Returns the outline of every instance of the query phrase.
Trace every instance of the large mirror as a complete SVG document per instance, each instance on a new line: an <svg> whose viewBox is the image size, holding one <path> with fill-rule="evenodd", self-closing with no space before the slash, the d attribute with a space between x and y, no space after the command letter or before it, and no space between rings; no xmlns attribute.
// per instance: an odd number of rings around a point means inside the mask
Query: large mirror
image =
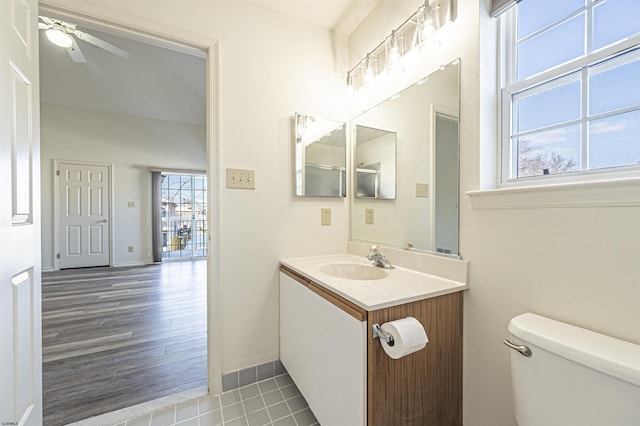
<svg viewBox="0 0 640 426"><path fill-rule="evenodd" d="M459 127L459 59L437 71L351 121L354 161L353 192L355 196L351 197L351 240L370 242L405 248L410 248L454 255L458 255ZM371 164L390 162L394 154L395 197L371 197L371 191L364 193L365 184L359 184L365 169L376 169ZM375 131L393 135L394 149L378 162L359 157L359 132Z"/></svg>
<svg viewBox="0 0 640 426"><path fill-rule="evenodd" d="M295 134L295 178L296 186L295 191L297 196L342 197L346 197L346 138L345 123L296 113L294 118Z"/></svg>

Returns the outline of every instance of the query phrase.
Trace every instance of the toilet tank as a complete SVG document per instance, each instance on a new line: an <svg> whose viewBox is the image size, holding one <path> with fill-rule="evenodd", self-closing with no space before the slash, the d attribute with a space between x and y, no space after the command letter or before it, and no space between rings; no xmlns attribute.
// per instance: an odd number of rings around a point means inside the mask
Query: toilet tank
<svg viewBox="0 0 640 426"><path fill-rule="evenodd" d="M511 318L508 328L512 344L528 346L532 355L528 357L513 349L511 355L511 369L514 412L519 426L640 426L640 345L634 344L530 313Z"/></svg>

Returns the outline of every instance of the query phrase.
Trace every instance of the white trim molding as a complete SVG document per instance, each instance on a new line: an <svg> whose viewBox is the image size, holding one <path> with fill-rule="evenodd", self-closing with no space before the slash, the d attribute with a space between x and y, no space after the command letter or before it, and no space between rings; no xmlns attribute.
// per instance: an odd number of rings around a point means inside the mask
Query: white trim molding
<svg viewBox="0 0 640 426"><path fill-rule="evenodd" d="M473 210L504 209L561 208L574 207L619 207L640 206L640 177L599 181L565 183L552 185L506 188L471 191L466 192Z"/></svg>

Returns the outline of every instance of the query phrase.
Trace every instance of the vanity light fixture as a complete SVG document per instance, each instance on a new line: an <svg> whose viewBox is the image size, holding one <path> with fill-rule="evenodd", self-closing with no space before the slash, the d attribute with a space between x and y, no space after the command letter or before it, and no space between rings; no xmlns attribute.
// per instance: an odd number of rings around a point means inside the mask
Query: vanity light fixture
<svg viewBox="0 0 640 426"><path fill-rule="evenodd" d="M403 64L405 55L411 51L418 50L424 53L427 47L439 47L441 43L438 39L438 32L441 27L441 16L444 12L444 18L445 22L453 20L454 14L455 0L425 0L423 5L371 51L366 54L362 60L347 73L347 92L352 100L357 95L359 90L378 90L385 86L385 80L388 76L392 77L402 73L409 64ZM409 44L405 46L405 40L409 40Z"/></svg>
<svg viewBox="0 0 640 426"><path fill-rule="evenodd" d="M73 40L71 36L64 31L58 28L54 27L46 30L45 34L49 41L50 41L57 46L64 48L68 48L72 46Z"/></svg>

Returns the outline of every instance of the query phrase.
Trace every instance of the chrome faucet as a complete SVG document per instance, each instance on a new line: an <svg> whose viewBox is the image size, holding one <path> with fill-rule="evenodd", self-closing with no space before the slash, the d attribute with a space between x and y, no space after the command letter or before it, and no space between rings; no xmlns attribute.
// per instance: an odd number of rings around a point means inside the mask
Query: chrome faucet
<svg viewBox="0 0 640 426"><path fill-rule="evenodd" d="M372 253L367 256L367 259L372 261L374 266L381 267L385 269L394 269L394 265L393 267L388 260L380 251L376 245L372 245L370 249Z"/></svg>

